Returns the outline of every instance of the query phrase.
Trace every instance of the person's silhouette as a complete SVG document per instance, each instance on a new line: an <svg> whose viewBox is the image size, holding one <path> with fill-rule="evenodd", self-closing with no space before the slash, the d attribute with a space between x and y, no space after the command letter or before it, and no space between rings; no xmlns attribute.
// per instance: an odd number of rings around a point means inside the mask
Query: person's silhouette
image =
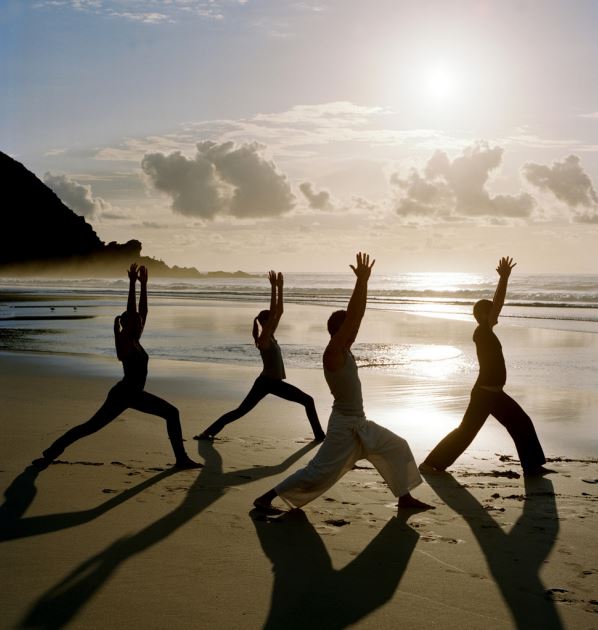
<svg viewBox="0 0 598 630"><path fill-rule="evenodd" d="M174 473L176 469L170 469L161 472L115 495L97 506L83 510L26 517L23 516L36 495L35 480L41 469L31 465L15 478L5 492L5 501L0 508L0 541L33 536L49 533L83 524L95 519L139 494L146 489Z"/></svg>
<svg viewBox="0 0 598 630"><path fill-rule="evenodd" d="M525 474L530 475L552 472L543 466L546 460L531 419L516 402L504 392L503 387L506 381L506 368L501 345L493 329L496 324L504 302L509 277L514 264L512 258L502 257L497 267L499 281L493 300L480 300L473 306L473 313L478 325L473 335L479 363L479 374L471 393L470 402L460 425L439 442L419 467L422 472L442 471L454 463L472 442L490 414L494 416L507 430L513 439Z"/></svg>
<svg viewBox="0 0 598 630"><path fill-rule="evenodd" d="M254 510L253 519L260 542L272 565L274 580L270 610L263 630L286 629L325 628L329 630L340 630L358 622L392 598L406 569L420 535L406 523L406 516L393 517L358 556L340 570L334 569L324 543L302 510L293 510L274 520L263 517L258 510Z"/></svg>
<svg viewBox="0 0 598 630"><path fill-rule="evenodd" d="M114 332L117 357L123 363L124 378L111 389L104 403L91 419L70 429L45 450L41 458L34 460L33 464L40 468L45 468L69 446L79 439L97 432L109 424L128 408L165 418L168 435L175 457L175 467L184 469L201 467L202 465L190 459L185 451L178 409L166 401L144 390L147 374L148 356L140 342L148 313L147 294L148 271L144 266L138 267L134 262L128 271L129 281L129 291L126 311L114 319ZM138 279L140 283L139 311L137 310L135 284Z"/></svg>
<svg viewBox="0 0 598 630"><path fill-rule="evenodd" d="M270 272L271 298L269 310L263 310L254 318L252 332L254 342L260 353L263 363L263 369L245 398L237 408L224 414L194 438L200 440L210 440L220 433L224 427L247 414L267 395L271 394L289 401L299 403L304 407L316 441L322 441L326 436L320 424L313 398L298 388L286 382L286 375L280 347L274 335L283 313L283 289L284 281L282 273Z"/></svg>

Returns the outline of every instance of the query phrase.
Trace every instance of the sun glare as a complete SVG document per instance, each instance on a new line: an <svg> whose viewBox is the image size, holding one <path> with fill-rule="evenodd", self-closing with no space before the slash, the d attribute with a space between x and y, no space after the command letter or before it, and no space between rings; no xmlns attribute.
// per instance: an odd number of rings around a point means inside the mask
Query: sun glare
<svg viewBox="0 0 598 630"><path fill-rule="evenodd" d="M423 77L424 89L427 97L435 102L442 104L453 101L459 96L460 87L457 73L449 67L440 64L431 67L426 70Z"/></svg>

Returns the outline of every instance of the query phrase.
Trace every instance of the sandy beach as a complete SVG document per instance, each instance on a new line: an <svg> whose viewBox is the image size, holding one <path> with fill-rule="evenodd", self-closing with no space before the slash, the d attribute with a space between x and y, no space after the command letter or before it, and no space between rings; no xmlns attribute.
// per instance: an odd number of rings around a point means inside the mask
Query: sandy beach
<svg viewBox="0 0 598 630"><path fill-rule="evenodd" d="M524 480L507 433L492 419L448 475L428 479L414 494L436 506L436 510L412 515L397 514L396 502L375 470L365 461L306 509L271 518L252 512L252 500L308 460L316 452L302 408L270 397L211 444L193 441L190 437L240 400L256 377L256 366L151 359L147 390L174 402L180 410L187 450L206 464L200 471L175 472L163 421L129 410L104 430L72 446L57 463L40 472L28 465L62 430L91 416L121 373L120 363L110 357L22 352L0 352L3 398L0 484L4 492L0 556L2 627L73 628L343 628L353 625L360 628L593 628L598 624L597 481L595 434L579 439L595 418L596 394L588 383L532 383L520 339L529 335L549 339L571 358L558 331L504 328L503 343L511 348L510 391L530 410L543 402L534 420L555 474L543 479ZM440 437L459 422L472 380L469 368L460 368L448 379L440 367L423 363L408 368L361 369L367 414L408 439L419 462ZM403 316L400 322L374 312L361 340L374 342L396 325L404 335L425 337L439 320ZM321 417L326 422L331 399L319 369L289 368L288 380L313 394ZM322 310L294 305L279 339L294 342L292 324L306 330ZM462 365L473 359L465 343L472 327L465 322L444 322L443 332L451 345L463 337ZM559 391L569 393L569 406L559 399ZM578 359L591 362L591 348Z"/></svg>

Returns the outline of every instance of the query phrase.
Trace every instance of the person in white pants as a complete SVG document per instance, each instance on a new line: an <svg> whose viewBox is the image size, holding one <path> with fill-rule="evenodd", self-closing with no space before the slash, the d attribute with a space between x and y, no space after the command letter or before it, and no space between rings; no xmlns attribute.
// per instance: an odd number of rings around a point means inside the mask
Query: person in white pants
<svg viewBox="0 0 598 630"><path fill-rule="evenodd" d="M295 472L275 487L254 501L254 507L270 513L279 513L278 509L272 506L273 499L279 496L292 507L299 508L316 498L332 486L361 459L368 459L378 470L395 496L399 497L398 508L430 509L434 507L417 500L409 492L423 482L407 441L389 430L367 419L364 413L361 386L356 363L350 349L356 338L366 309L368 281L375 261L370 262L369 254L358 253L356 265L351 267L356 276L356 283L346 311L335 311L328 320L328 330L331 336L323 356L324 374L334 399L326 437L319 451L306 467Z"/></svg>

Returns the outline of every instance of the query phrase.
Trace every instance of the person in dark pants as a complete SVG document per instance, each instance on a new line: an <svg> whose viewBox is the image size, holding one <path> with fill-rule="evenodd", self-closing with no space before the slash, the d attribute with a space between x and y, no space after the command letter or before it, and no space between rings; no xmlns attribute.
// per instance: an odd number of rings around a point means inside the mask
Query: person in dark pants
<svg viewBox="0 0 598 630"><path fill-rule="evenodd" d="M320 424L313 398L298 388L284 381L286 375L280 348L274 336L277 327L283 313L283 288L284 280L282 274L270 270L269 277L271 288L270 310L261 310L253 322L252 333L255 345L259 349L263 364L263 369L245 398L237 408L228 412L219 418L195 438L199 440L211 440L227 425L250 412L263 398L269 394L303 405L312 429L315 441L324 441L325 434Z"/></svg>
<svg viewBox="0 0 598 630"><path fill-rule="evenodd" d="M523 470L525 475L544 474L551 471L542 466L546 461L531 419L515 401L502 390L506 380L506 368L501 345L493 329L496 324L505 299L508 281L512 269L515 265L510 257L502 257L496 269L500 278L493 300L480 300L474 305L473 313L478 325L473 335L479 364L479 374L471 394L470 402L460 425L450 433L437 445L420 466L421 472L443 471L461 455L474 439L489 415L493 415L507 430L514 441Z"/></svg>
<svg viewBox="0 0 598 630"><path fill-rule="evenodd" d="M33 464L43 469L59 456L65 449L76 441L98 431L109 424L128 408L161 417L166 420L167 431L175 456L175 466L182 469L203 467L190 459L184 448L179 413L176 407L164 400L144 390L147 375L148 355L140 344L140 340L148 313L147 298L147 270L144 266L138 267L134 262L128 271L129 281L129 291L126 311L114 319L114 332L117 357L123 363L124 378L111 389L103 405L90 420L69 430L44 451L41 458L34 460ZM136 291L135 284L138 279L140 283L139 311L136 305Z"/></svg>

